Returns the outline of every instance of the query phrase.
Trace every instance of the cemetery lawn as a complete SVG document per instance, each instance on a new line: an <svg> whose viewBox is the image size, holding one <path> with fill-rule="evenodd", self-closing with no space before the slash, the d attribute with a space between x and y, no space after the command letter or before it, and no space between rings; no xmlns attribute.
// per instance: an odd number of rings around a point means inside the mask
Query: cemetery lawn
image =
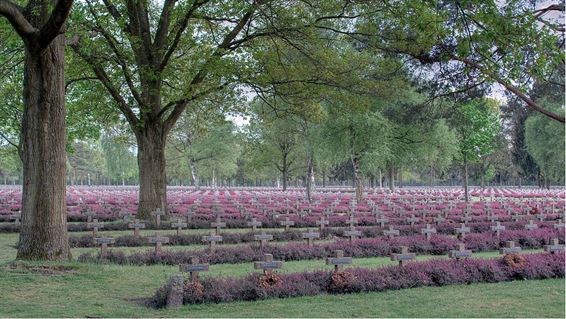
<svg viewBox="0 0 566 319"><path fill-rule="evenodd" d="M20 267L13 269L10 265L15 257L14 245L18 234L0 234L0 317L126 317L139 316L162 317L306 317L414 317L418 316L441 317L564 317L564 279L510 282L493 284L479 284L463 286L428 287L376 293L343 295L329 295L225 304L214 304L186 306L177 310L162 310L146 308L143 304L144 299L151 296L157 288L164 284L171 274L179 271L173 266L130 266L85 264L74 261L62 263L20 263ZM243 276L252 271L251 263L211 265L209 272L200 274L204 276ZM293 272L320 269L330 269L320 260L285 262L284 272ZM354 266L376 267L393 264L387 257L354 259ZM62 265L68 267L65 271L37 269L39 265L46 266ZM474 254L477 259L498 256L497 251ZM445 258L441 256L419 256L418 259Z"/></svg>

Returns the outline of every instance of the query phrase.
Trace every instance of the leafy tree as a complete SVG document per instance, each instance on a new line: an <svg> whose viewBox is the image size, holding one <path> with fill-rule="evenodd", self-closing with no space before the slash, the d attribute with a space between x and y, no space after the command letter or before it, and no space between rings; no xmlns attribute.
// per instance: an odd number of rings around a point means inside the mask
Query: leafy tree
<svg viewBox="0 0 566 319"><path fill-rule="evenodd" d="M544 179L544 184L547 188L551 181L561 182L564 180L565 156L565 151L564 126L541 115L537 114L528 118L526 123L525 139L528 153L533 157L540 169L542 178ZM564 112L563 104L551 104L542 99L541 104L557 113Z"/></svg>
<svg viewBox="0 0 566 319"><path fill-rule="evenodd" d="M195 186L200 187L200 177L210 178L212 187L217 187L217 180L233 176L236 172L237 167L236 163L240 155L240 149L239 140L235 131L236 129L233 123L229 121L209 118L209 122L204 121L200 123L202 130L198 132L190 131L187 133L184 129L190 130L199 126L198 124L180 125L176 128L177 134L173 133L170 137L170 156L175 157L174 163L178 163L172 168L172 172L174 168L175 176L181 175L185 172L189 172ZM184 124L182 120L180 124Z"/></svg>
<svg viewBox="0 0 566 319"><path fill-rule="evenodd" d="M167 136L184 111L198 100L220 91L226 95L239 90L236 84L257 85L270 80L265 78L261 63L257 63L258 42L267 39L276 43L309 43L315 34L309 32L317 21L334 22L344 19L341 1L318 1L309 4L300 2L249 2L236 0L220 2L206 0L188 1L166 1L161 5L145 1L110 1L95 2L89 0L79 6L74 15L75 27L80 32L80 41L73 43L73 50L90 68L92 73L102 84L115 101L118 109L126 119L134 132L138 145L138 160L140 172L140 197L138 211L140 218L148 217L150 211L159 208L166 211L166 195L165 148ZM289 45L296 48L301 46Z"/></svg>
<svg viewBox="0 0 566 319"><path fill-rule="evenodd" d="M485 83L498 83L532 109L564 124L564 116L546 109L527 93L534 80L545 81L552 77L557 68L563 69L564 53L564 28L559 21L552 19L552 13L564 13L565 7L561 1L543 3L538 1L508 1L503 3L493 0L441 1L417 1L407 0L393 3L376 1L375 6L368 6L375 10L375 14L362 17L354 30L348 33L351 37L365 46L380 52L407 56L427 70L424 81L430 82L430 72L436 73L435 79L436 87L445 94L452 91L464 91L480 86Z"/></svg>
<svg viewBox="0 0 566 319"><path fill-rule="evenodd" d="M476 99L460 104L458 111L454 118L456 129L458 133L460 159L463 165L462 177L466 203L469 199L468 188L468 167L470 162L475 162L492 153L495 145L494 141L500 130L500 123L499 118L498 105L496 101L487 99Z"/></svg>

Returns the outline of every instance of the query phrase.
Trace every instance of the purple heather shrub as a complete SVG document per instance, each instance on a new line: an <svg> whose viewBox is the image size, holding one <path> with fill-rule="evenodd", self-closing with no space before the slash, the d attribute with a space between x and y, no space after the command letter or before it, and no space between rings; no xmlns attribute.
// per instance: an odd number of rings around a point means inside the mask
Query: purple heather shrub
<svg viewBox="0 0 566 319"><path fill-rule="evenodd" d="M274 285L266 285L262 281L263 275L255 273L241 278L204 278L195 293L195 284L185 284L184 303L214 303L240 301L251 301L269 298L281 298L316 295L326 293L344 293L367 292L402 289L426 286L439 286L488 282L498 282L519 279L539 279L564 277L564 254L537 253L521 255L524 260L518 267L507 264L503 258L485 259L444 260L439 259L422 262L412 262L403 267L393 266L377 268L352 268L342 272L322 271L269 275ZM165 306L166 287L159 288L149 304L156 307Z"/></svg>
<svg viewBox="0 0 566 319"><path fill-rule="evenodd" d="M351 243L346 240L338 240L334 242L309 246L305 243L294 242L283 245L268 245L262 249L255 245L243 245L235 247L218 247L213 251L207 250L185 251L165 251L157 254L152 250L146 252L134 253L127 256L120 252L110 251L105 258L107 261L122 264L146 265L157 264L166 264L173 265L188 262L191 255L199 256L203 261L213 264L250 262L261 259L264 253L269 253L279 260L298 260L319 259L332 256L335 250L343 250L346 255L359 258L367 257L388 256L393 252L398 252L401 246L407 246L411 252L422 254L446 254L460 241L454 237L441 235L432 236L430 241L426 241L425 236L419 235L417 236L402 236L389 239L384 237L371 239L359 239ZM484 251L496 250L503 246L507 240L515 240L518 244L527 243L526 248L541 248L553 238L559 238L560 242L564 244L564 230L559 230L549 228L530 231L525 230L505 232L498 239L494 233L469 234L463 240L467 248L477 252ZM91 256L84 256L80 260L96 262L99 258Z"/></svg>

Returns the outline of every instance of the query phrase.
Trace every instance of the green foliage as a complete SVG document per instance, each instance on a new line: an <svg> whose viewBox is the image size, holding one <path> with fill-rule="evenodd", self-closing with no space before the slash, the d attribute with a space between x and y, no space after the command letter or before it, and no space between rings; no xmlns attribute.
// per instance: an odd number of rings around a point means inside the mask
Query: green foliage
<svg viewBox="0 0 566 319"><path fill-rule="evenodd" d="M525 137L527 150L534 159L539 167L543 176L555 181L563 181L565 169L565 147L564 126L560 123L553 121L542 115L537 114L528 118L526 122L526 128ZM544 105L555 112L564 114L564 109L562 105L543 101Z"/></svg>
<svg viewBox="0 0 566 319"><path fill-rule="evenodd" d="M472 162L477 161L493 152L495 139L501 128L497 104L495 101L486 99L479 100L475 99L461 104L458 109L457 113L453 118L459 137L459 149L463 160Z"/></svg>

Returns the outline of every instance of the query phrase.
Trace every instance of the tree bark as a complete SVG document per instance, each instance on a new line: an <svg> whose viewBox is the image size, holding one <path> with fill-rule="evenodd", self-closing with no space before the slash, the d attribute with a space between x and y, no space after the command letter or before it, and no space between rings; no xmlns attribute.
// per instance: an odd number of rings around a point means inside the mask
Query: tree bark
<svg viewBox="0 0 566 319"><path fill-rule="evenodd" d="M312 191L314 184L314 176L313 172L314 168L313 161L313 153L312 149L309 149L307 156L307 160L306 189L306 196L309 203L311 203L312 199Z"/></svg>
<svg viewBox="0 0 566 319"><path fill-rule="evenodd" d="M200 185L198 176L196 170L196 164L195 160L191 157L190 159L189 157L189 162L192 180L193 180L193 185L197 188L195 189L200 189Z"/></svg>
<svg viewBox="0 0 566 319"><path fill-rule="evenodd" d="M22 221L17 255L17 259L42 260L67 259L71 257L69 248L66 217L66 141L64 75L64 53L65 39L63 35L59 35L43 50L37 49L33 43L27 43L25 53L23 92L24 108L21 131L22 146L21 155L23 166Z"/></svg>
<svg viewBox="0 0 566 319"><path fill-rule="evenodd" d="M390 164L388 168L388 185L391 192L394 192L395 190L395 171L393 165Z"/></svg>
<svg viewBox="0 0 566 319"><path fill-rule="evenodd" d="M152 125L147 125L136 133L138 145L138 158L140 186L139 201L137 215L139 219L149 219L151 212L159 208L167 215L167 188L165 151L166 138L161 125L155 123Z"/></svg>
<svg viewBox="0 0 566 319"><path fill-rule="evenodd" d="M360 165L359 160L356 156L352 156L352 161L354 176L355 186L354 184L355 189L356 199L359 204L363 199L363 181L360 170Z"/></svg>
<svg viewBox="0 0 566 319"><path fill-rule="evenodd" d="M465 196L465 202L469 202L468 180L468 163L467 158L468 157L464 156L463 176L463 184Z"/></svg>
<svg viewBox="0 0 566 319"><path fill-rule="evenodd" d="M288 182L288 172L287 155L288 154L284 153L282 159L282 190L285 191L287 190Z"/></svg>

